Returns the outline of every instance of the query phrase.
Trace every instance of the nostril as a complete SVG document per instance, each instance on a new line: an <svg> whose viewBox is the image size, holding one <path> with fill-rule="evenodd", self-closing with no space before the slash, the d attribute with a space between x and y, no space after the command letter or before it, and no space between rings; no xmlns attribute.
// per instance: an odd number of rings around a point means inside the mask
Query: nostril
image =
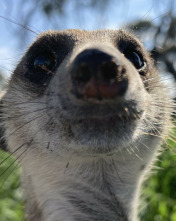
<svg viewBox="0 0 176 221"><path fill-rule="evenodd" d="M88 82L91 78L91 72L89 64L83 63L78 66L79 67L73 68L72 73L72 80L75 80L81 83L81 82L84 83Z"/></svg>
<svg viewBox="0 0 176 221"><path fill-rule="evenodd" d="M118 64L117 64L113 61L107 61L109 62L105 62L101 65L100 70L100 75L102 76L102 80L106 82L107 83L112 83L116 82L117 76Z"/></svg>
<svg viewBox="0 0 176 221"><path fill-rule="evenodd" d="M121 73L122 75L126 73L126 69L123 65L122 68Z"/></svg>

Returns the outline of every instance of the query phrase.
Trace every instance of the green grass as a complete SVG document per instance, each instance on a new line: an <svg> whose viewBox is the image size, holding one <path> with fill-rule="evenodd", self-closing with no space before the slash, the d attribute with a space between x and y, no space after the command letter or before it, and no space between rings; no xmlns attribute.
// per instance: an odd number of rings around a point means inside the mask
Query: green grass
<svg viewBox="0 0 176 221"><path fill-rule="evenodd" d="M11 157L5 161L0 167L0 217L0 221L24 221L24 206L22 200L22 191L19 187L20 183L20 169L15 162L14 164L14 158ZM8 154L2 151L0 151L0 162L8 156ZM12 164L12 166L8 169L7 168ZM3 171L7 170L6 172Z"/></svg>
<svg viewBox="0 0 176 221"><path fill-rule="evenodd" d="M159 159L155 165L159 167L155 173L146 181L143 190L144 194L143 195L144 202L143 203L144 208L140 215L141 215L141 220L152 221L176 221L176 153L172 152L171 150L167 149L159 158Z"/></svg>

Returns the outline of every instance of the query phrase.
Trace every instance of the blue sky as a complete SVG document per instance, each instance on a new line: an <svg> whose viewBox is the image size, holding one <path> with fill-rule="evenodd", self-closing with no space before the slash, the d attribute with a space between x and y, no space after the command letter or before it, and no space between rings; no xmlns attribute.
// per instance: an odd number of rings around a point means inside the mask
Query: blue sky
<svg viewBox="0 0 176 221"><path fill-rule="evenodd" d="M67 15L67 19L59 19L59 21L55 15L49 20L41 14L41 11L37 9L37 6L35 7L36 11L35 15L31 21L29 27L38 33L50 29L64 29L73 28L86 29L90 30L95 29L110 28L117 29L121 27L125 27L126 23L139 19L154 19L157 23L157 17L164 13L168 11L167 5L169 1L157 0L157 4L159 4L159 11L155 3L156 0L112 0L111 3L104 13L100 13L94 10L86 9L83 11L79 11L79 14L75 13L74 6L74 1L72 0L66 7ZM24 31L21 27L17 29L17 26L1 18L0 19L0 26L1 30L0 39L0 69L4 72L9 76L11 72L15 67L28 45L34 40L36 36L34 34L30 34L29 37L25 43L25 47L20 47L18 37L18 33ZM27 3L25 8L21 8L20 3L21 5L22 0L0 0L0 15L14 20L18 22L23 24L25 17L28 13L29 8L33 1L31 0L26 0ZM176 9L176 3L175 6Z"/></svg>

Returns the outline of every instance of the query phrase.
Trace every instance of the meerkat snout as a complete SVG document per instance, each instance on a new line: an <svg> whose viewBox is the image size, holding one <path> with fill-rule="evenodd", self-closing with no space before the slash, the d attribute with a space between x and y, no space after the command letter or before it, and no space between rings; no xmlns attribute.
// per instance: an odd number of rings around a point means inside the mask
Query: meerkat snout
<svg viewBox="0 0 176 221"><path fill-rule="evenodd" d="M77 56L73 62L71 70L71 76L73 83L73 93L79 98L92 98L101 100L102 98L108 99L123 95L127 89L128 83L127 77L125 76L126 70L125 66L122 66L116 58L116 57L99 49L87 49L83 51L79 54Z"/></svg>

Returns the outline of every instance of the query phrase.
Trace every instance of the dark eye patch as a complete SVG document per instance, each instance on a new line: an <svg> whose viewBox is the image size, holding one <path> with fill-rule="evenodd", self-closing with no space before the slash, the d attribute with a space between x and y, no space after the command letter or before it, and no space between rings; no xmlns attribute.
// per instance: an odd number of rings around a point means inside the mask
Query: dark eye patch
<svg viewBox="0 0 176 221"><path fill-rule="evenodd" d="M127 39L123 39L123 37L118 43L118 47L121 52L122 53L123 53L126 58L131 62L141 75L145 75L146 62L143 54L144 54L143 50L138 42L134 39L129 38L129 40L127 36Z"/></svg>
<svg viewBox="0 0 176 221"><path fill-rule="evenodd" d="M39 87L46 86L55 73L57 69L67 55L72 49L74 45L74 39L70 38L67 34L63 34L58 32L53 32L52 34L50 33L45 35L41 37L35 42L33 44L29 49L26 55L25 59L25 63L24 67L26 67L24 72L24 80L27 80L31 82L35 88L39 89Z"/></svg>

